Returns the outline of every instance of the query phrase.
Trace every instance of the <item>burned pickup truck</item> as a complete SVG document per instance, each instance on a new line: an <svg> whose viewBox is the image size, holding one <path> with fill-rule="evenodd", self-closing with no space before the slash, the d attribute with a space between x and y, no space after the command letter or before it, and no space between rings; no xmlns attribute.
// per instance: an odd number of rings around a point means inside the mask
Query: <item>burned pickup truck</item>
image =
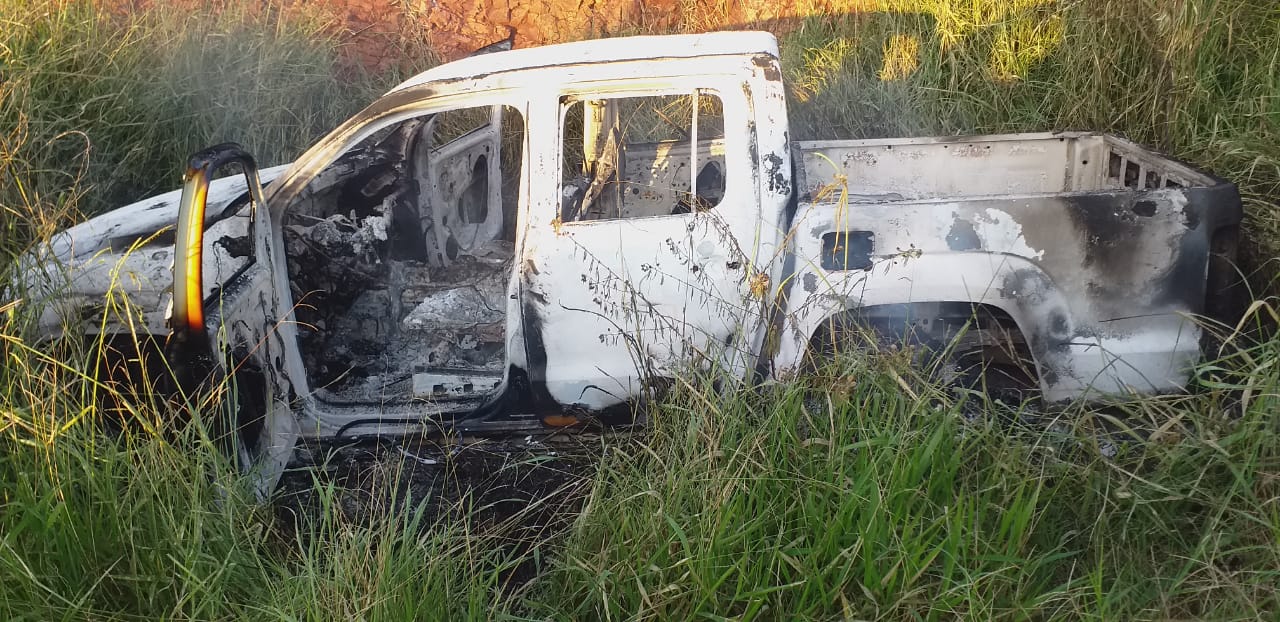
<svg viewBox="0 0 1280 622"><path fill-rule="evenodd" d="M1202 353L1202 317L1218 317L1230 281L1242 208L1234 186L1114 136L1074 132L988 136L798 142L791 140L776 41L770 34L742 32L595 41L487 54L440 66L403 83L326 136L292 164L258 171L250 155L230 144L193 156L183 189L121 208L60 233L27 264L45 332L105 333L124 358L137 357L148 335L179 369L235 380L242 456L269 469L287 459L298 435L315 438L455 430L482 434L584 419L626 420L639 399L689 368L711 369L752 383L789 379L841 346L858 347L854 329L942 344L954 363L1033 388L1046 403L1113 394L1182 390ZM235 174L212 179L227 164Z"/></svg>

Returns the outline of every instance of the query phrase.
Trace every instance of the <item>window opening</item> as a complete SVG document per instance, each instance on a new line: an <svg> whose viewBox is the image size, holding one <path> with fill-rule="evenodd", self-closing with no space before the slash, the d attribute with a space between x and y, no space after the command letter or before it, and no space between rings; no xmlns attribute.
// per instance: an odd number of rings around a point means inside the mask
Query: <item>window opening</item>
<svg viewBox="0 0 1280 622"><path fill-rule="evenodd" d="M702 89L689 94L624 97L604 99L566 99L563 106L561 179L562 198L561 219L566 222L635 218L691 213L714 209L722 199L726 188L723 109L720 97Z"/></svg>

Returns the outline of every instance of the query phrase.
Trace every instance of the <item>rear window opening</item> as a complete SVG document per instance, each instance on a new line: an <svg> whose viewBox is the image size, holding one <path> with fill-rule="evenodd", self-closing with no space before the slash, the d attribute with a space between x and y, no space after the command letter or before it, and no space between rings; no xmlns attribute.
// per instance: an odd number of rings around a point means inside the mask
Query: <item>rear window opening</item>
<svg viewBox="0 0 1280 622"><path fill-rule="evenodd" d="M659 95L590 99L566 99L562 108L563 151L561 155L562 221L568 223L684 214L715 209L725 196L726 180L723 109L719 96L700 89L688 95Z"/></svg>

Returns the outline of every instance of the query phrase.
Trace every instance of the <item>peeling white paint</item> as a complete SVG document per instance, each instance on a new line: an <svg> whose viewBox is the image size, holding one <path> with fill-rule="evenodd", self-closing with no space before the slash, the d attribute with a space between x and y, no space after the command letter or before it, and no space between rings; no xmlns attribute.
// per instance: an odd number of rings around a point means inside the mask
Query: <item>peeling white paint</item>
<svg viewBox="0 0 1280 622"><path fill-rule="evenodd" d="M1008 214L988 207L982 212L982 216L975 218L973 224L978 236L981 240L986 250L1009 253L1023 257L1033 258L1038 260L1043 258L1045 252L1030 248L1023 235L1022 226Z"/></svg>

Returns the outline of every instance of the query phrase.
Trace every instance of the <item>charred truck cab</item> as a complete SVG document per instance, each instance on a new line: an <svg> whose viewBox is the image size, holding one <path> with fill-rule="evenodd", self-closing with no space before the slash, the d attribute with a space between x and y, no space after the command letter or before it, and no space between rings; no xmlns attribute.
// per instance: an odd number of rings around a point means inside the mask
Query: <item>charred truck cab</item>
<svg viewBox="0 0 1280 622"><path fill-rule="evenodd" d="M288 268L272 273L278 301L273 316L290 319L276 328L294 348L278 362L304 435L405 433L447 427L476 432L537 426L579 415L626 417L652 374L669 374L698 357L731 366L740 375L754 369L769 296L751 294L752 278L781 279L778 245L790 193L762 172L789 161L783 94L771 37L740 37L685 38L676 53L659 58L635 57L636 42L617 41L486 55L439 67L400 86L318 143L267 189L275 262ZM762 257L757 268L738 241L749 240Z"/></svg>
<svg viewBox="0 0 1280 622"><path fill-rule="evenodd" d="M183 200L174 192L115 211L62 233L36 258L30 278L49 293L45 325L51 333L111 287L126 287L148 332L203 352L222 377L247 378L239 412L252 412L247 457L270 474L287 459L295 438L441 431L498 432L594 418L628 422L638 401L686 368L713 368L742 381L784 380L802 371L810 358L853 343L852 328L946 346L958 375L998 371L1054 401L1117 393L1180 391L1200 355L1200 316L1215 312L1230 281L1241 207L1234 186L1112 136L1084 133L792 143L775 39L761 32L604 40L490 54L440 66L403 83L320 141L291 165L261 171L262 192L248 156L226 146L205 155L201 171L235 160L249 175L189 183ZM107 319L106 330L124 333L126 323ZM178 223L177 247L162 234ZM102 280L123 270L133 278Z"/></svg>

